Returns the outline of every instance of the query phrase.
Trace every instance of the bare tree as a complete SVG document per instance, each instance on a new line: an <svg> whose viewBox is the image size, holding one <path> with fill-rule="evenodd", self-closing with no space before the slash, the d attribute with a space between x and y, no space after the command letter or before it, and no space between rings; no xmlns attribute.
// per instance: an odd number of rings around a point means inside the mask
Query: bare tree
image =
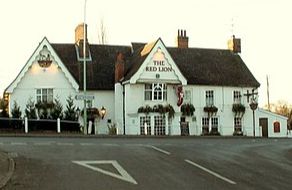
<svg viewBox="0 0 292 190"><path fill-rule="evenodd" d="M100 22L100 27L98 31L98 36L100 45L101 44L106 44L107 42L106 28L104 24L104 20L102 18Z"/></svg>
<svg viewBox="0 0 292 190"><path fill-rule="evenodd" d="M291 130L292 130L292 105L289 105L287 102L283 101L277 101L279 102L270 104L270 108L272 112L282 115L288 118L287 125L288 123L288 129ZM265 105L266 110L268 107L268 105Z"/></svg>

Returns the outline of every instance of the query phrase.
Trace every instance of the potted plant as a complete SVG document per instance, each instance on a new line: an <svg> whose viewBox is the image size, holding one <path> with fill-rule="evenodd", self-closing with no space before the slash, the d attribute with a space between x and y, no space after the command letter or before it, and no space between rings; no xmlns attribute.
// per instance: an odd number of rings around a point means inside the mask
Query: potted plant
<svg viewBox="0 0 292 190"><path fill-rule="evenodd" d="M218 108L216 106L212 105L210 106L205 106L204 108L204 112L207 112L209 117L211 117L211 116L216 114L218 112Z"/></svg>
<svg viewBox="0 0 292 190"><path fill-rule="evenodd" d="M235 103L237 104L233 104L232 109L232 111L236 114L234 115L239 115L241 118L245 112L245 106L242 104Z"/></svg>
<svg viewBox="0 0 292 190"><path fill-rule="evenodd" d="M183 104L181 107L181 109L182 115L187 116L193 116L195 111L195 109L193 105L194 104L186 103L188 104Z"/></svg>

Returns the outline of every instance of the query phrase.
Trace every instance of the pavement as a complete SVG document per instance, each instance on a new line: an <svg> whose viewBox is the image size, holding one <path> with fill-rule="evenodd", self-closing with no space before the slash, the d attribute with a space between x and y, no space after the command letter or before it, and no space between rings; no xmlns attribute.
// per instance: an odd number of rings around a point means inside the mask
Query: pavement
<svg viewBox="0 0 292 190"><path fill-rule="evenodd" d="M15 164L13 159L6 153L0 151L0 189L2 189L10 179L12 176L15 168Z"/></svg>

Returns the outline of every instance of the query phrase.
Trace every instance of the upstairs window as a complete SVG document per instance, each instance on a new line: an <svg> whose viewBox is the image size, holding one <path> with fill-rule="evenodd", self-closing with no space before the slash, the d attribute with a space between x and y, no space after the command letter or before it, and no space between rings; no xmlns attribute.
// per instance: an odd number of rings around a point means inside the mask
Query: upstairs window
<svg viewBox="0 0 292 190"><path fill-rule="evenodd" d="M155 83L151 84L145 84L145 100L150 100L161 101L165 101L167 98L167 88L166 84L158 83Z"/></svg>
<svg viewBox="0 0 292 190"><path fill-rule="evenodd" d="M36 89L36 98L37 102L39 102L52 103L53 101L53 89L51 88L43 88L41 89Z"/></svg>
<svg viewBox="0 0 292 190"><path fill-rule="evenodd" d="M185 90L184 97L184 102L187 103L191 103L191 90Z"/></svg>
<svg viewBox="0 0 292 190"><path fill-rule="evenodd" d="M241 102L241 92L239 91L234 91L233 94L233 102L236 104L240 104Z"/></svg>
<svg viewBox="0 0 292 190"><path fill-rule="evenodd" d="M208 90L210 91L206 91L206 106L210 106L214 105L214 91L212 90Z"/></svg>

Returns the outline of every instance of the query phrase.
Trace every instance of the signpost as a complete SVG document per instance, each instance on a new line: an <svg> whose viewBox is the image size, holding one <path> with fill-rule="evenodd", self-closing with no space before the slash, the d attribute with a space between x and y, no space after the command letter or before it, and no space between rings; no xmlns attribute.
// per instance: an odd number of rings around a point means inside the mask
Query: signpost
<svg viewBox="0 0 292 190"><path fill-rule="evenodd" d="M78 94L80 95L76 95L75 98L77 100L94 100L94 95L90 95Z"/></svg>

